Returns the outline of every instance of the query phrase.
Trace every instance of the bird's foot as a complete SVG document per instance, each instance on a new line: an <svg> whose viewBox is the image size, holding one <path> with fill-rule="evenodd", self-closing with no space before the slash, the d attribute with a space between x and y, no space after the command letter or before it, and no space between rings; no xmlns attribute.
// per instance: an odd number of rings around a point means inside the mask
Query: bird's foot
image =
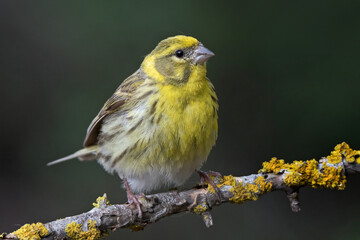
<svg viewBox="0 0 360 240"><path fill-rule="evenodd" d="M127 197L129 204L134 205L137 207L138 211L138 216L141 220L142 218L142 212L143 214L141 207L142 204L140 203L139 198L145 198L145 194L144 193L138 194L140 195L135 195L131 190L127 180L124 177L125 188L126 186Z"/></svg>
<svg viewBox="0 0 360 240"><path fill-rule="evenodd" d="M216 193L218 197L219 202L222 202L223 196L220 190L211 177L211 176L219 178L223 176L219 173L214 171L207 171L207 172L199 170L197 170L195 171L199 174L200 178L201 185L204 186L205 184L209 184L212 186Z"/></svg>

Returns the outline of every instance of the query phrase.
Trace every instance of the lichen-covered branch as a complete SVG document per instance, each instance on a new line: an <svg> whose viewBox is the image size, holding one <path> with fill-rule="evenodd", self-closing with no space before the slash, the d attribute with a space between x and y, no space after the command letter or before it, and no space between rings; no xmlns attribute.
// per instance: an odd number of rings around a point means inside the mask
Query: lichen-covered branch
<svg viewBox="0 0 360 240"><path fill-rule="evenodd" d="M269 161L263 163L263 168L256 174L241 177L225 176L213 179L222 193L221 200L211 186L197 187L184 191L174 191L149 195L140 199L144 216L139 220L137 207L127 204L110 205L105 194L97 199L93 209L88 212L79 215L68 217L47 223L26 224L16 231L9 234L0 234L0 239L97 239L105 237L109 232L122 228L128 228L134 231L141 230L148 225L168 216L183 212L191 212L201 216L207 227L212 227L213 221L210 212L213 207L228 202L240 204L250 200L254 201L267 192L276 191L284 191L290 202L291 209L295 212L300 210L298 197L300 188L307 186L315 188L345 189L346 175L360 172L360 151L352 150L345 142L336 146L330 155L319 160L295 161L291 163L286 163L281 159L273 158Z"/></svg>

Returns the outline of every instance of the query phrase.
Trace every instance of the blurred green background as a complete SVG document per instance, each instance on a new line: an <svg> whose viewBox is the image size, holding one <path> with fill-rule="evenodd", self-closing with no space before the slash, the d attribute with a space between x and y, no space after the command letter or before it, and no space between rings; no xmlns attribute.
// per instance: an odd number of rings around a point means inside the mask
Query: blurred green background
<svg viewBox="0 0 360 240"><path fill-rule="evenodd" d="M345 141L355 148L360 149L360 102L359 98L360 76L360 1L354 1L162 1L23 1L1 0L0 5L0 73L1 85L0 192L0 232L11 232L25 223L40 221L45 222L88 211L97 197L106 192L112 203L123 203L126 199L119 177L109 175L95 162L84 163L73 161L47 168L45 163L70 153L80 148L89 123L120 83L138 68L144 56L150 52L160 40L172 35L183 34L196 37L217 55L208 64L208 75L216 87L220 103L218 141L203 169L216 170L224 174L245 175L257 172L262 162L274 156L290 161L317 158L327 155L337 143ZM206 230L201 218L189 213L168 218L148 227L142 232L133 233L125 229L111 233L109 239L195 239L306 239L360 239L359 216L360 176L349 176L345 191L302 189L300 195L302 209L301 213L292 213L285 195L279 192L269 193L257 201L238 205L226 204L213 209L214 227ZM187 187L193 186L199 179L194 175L187 183Z"/></svg>

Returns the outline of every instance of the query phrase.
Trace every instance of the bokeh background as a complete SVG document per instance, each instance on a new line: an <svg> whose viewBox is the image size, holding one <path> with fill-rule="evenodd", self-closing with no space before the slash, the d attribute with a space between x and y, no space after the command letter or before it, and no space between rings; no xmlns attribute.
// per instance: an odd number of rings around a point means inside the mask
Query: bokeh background
<svg viewBox="0 0 360 240"><path fill-rule="evenodd" d="M212 169L226 174L245 175L257 172L262 162L274 156L290 161L317 158L327 155L337 143L345 141L355 148L360 149L360 101L359 97L360 77L360 1L354 1L176 1L23 1L1 0L0 5L0 77L1 81L0 156L0 232L11 232L25 223L40 221L45 222L88 211L97 197L106 192L113 203L125 202L126 197L118 177L109 175L95 162L84 163L73 161L50 167L45 163L70 153L80 148L88 125L106 100L123 80L137 69L145 55L151 51L160 40L172 35L183 34L195 36L217 55L208 64L208 76L215 85L220 102L218 141L203 169ZM279 192L269 193L257 201L238 205L226 204L212 210L215 227L206 230L201 218L189 213L168 218L148 227L142 232L133 233L125 229L111 233L109 239L234 239L356 239L360 239L359 216L360 176L349 176L345 191L302 189L300 194L302 207L301 213L292 213L285 195ZM187 188L199 181L196 175L186 183Z"/></svg>

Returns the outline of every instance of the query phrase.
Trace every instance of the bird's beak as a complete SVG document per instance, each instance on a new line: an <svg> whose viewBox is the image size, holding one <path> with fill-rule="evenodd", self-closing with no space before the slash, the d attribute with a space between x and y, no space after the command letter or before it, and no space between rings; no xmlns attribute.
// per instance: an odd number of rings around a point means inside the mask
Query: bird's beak
<svg viewBox="0 0 360 240"><path fill-rule="evenodd" d="M215 55L214 53L205 47L201 44L195 49L195 50L192 56L193 62L196 64L202 64L206 62L208 60Z"/></svg>

